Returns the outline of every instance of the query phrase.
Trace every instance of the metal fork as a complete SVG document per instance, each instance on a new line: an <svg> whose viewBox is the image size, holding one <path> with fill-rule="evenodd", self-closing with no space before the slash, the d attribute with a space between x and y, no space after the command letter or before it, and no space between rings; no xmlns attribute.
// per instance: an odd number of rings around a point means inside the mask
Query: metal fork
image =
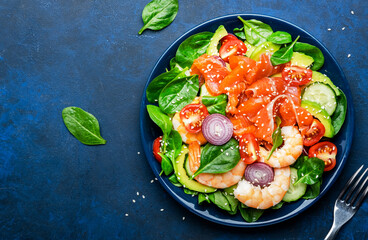
<svg viewBox="0 0 368 240"><path fill-rule="evenodd" d="M368 185L364 190L362 194L361 193L364 186L368 180L368 175L364 181L355 192L353 196L352 195L355 189L359 184L368 170L368 168L362 173L357 181L356 179L362 169L364 165L362 165L354 174L349 180L336 200L334 208L334 219L333 224L330 230L326 236L324 240L330 240L334 239L337 235L341 227L353 217L361 205L368 191ZM359 194L361 196L358 198Z"/></svg>

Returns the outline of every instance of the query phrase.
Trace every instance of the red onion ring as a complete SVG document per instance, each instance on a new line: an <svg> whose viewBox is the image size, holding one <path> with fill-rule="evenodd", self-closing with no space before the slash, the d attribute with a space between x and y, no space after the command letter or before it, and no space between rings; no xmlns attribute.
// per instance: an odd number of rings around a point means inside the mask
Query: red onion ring
<svg viewBox="0 0 368 240"><path fill-rule="evenodd" d="M270 185L270 184L274 179L274 172L272 168L268 165L264 163L258 162L251 164L246 167L244 175L246 180L250 182L255 186L266 187Z"/></svg>
<svg viewBox="0 0 368 240"><path fill-rule="evenodd" d="M206 117L203 122L202 125L202 132L204 136L207 141L214 145L222 145L228 142L231 138L233 134L233 125L229 119L223 115L219 114L215 113L217 114L212 114Z"/></svg>

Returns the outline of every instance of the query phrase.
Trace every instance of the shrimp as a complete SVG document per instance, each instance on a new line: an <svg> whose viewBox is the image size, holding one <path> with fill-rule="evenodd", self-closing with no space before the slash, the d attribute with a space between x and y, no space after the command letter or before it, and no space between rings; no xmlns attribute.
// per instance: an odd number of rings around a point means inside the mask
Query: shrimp
<svg viewBox="0 0 368 240"><path fill-rule="evenodd" d="M204 185L216 188L227 188L236 184L240 181L244 174L246 165L241 159L238 164L231 170L227 172L218 174L204 173L199 174L195 178L198 182ZM190 170L194 173L197 171L200 165L200 156L201 152L200 145L196 142L190 143L188 148L189 150L189 158L188 156L189 166Z"/></svg>
<svg viewBox="0 0 368 240"><path fill-rule="evenodd" d="M180 112L177 112L172 119L173 127L181 136L183 142L187 144L189 144L192 142L197 142L201 145L202 145L208 142L207 141L204 137L201 131L197 133L191 133L187 131L185 127L183 122L180 117ZM197 97L193 100L192 104L199 103L201 102L201 97Z"/></svg>
<svg viewBox="0 0 368 240"><path fill-rule="evenodd" d="M281 128L281 134L284 140L283 145L281 148L275 150L268 161L267 159L270 152L265 149L266 148L260 147L259 153L260 157L259 162L263 162L274 168L280 168L288 166L294 163L301 154L303 150L303 139L297 127L293 126L286 126Z"/></svg>
<svg viewBox="0 0 368 240"><path fill-rule="evenodd" d="M281 168L274 168L274 179L269 186L261 188L260 186L255 186L248 181L244 179L239 182L236 189L234 191L234 195L238 200L244 204L249 207L260 209L266 209L271 207L279 203L283 198L286 192L288 191L290 183L290 167L287 167Z"/></svg>

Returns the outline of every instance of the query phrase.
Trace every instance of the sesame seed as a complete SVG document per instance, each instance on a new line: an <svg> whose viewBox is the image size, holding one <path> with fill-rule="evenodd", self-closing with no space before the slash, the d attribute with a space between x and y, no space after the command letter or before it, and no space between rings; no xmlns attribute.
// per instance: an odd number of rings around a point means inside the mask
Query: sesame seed
<svg viewBox="0 0 368 240"><path fill-rule="evenodd" d="M140 153L141 152L137 152L138 156Z"/></svg>
<svg viewBox="0 0 368 240"><path fill-rule="evenodd" d="M145 199L145 195L142 195L142 198Z"/></svg>
<svg viewBox="0 0 368 240"><path fill-rule="evenodd" d="M160 209L161 212L165 211L163 210L165 209Z"/></svg>
<svg viewBox="0 0 368 240"><path fill-rule="evenodd" d="M345 29L345 27L341 27L343 28L340 30L344 31Z"/></svg>
<svg viewBox="0 0 368 240"><path fill-rule="evenodd" d="M139 192L137 192L137 196L139 196Z"/></svg>
<svg viewBox="0 0 368 240"><path fill-rule="evenodd" d="M331 31L331 28L326 29L329 31Z"/></svg>
<svg viewBox="0 0 368 240"><path fill-rule="evenodd" d="M151 180L150 183L153 183L154 181L155 180Z"/></svg>
<svg viewBox="0 0 368 240"><path fill-rule="evenodd" d="M127 212L125 215L126 217L130 215L128 214Z"/></svg>
<svg viewBox="0 0 368 240"><path fill-rule="evenodd" d="M348 54L347 57L350 58L351 56L351 54Z"/></svg>
<svg viewBox="0 0 368 240"><path fill-rule="evenodd" d="M351 13L353 16L355 14L353 10L352 9Z"/></svg>
<svg viewBox="0 0 368 240"><path fill-rule="evenodd" d="M134 204L136 202L134 198L132 201Z"/></svg>
<svg viewBox="0 0 368 240"><path fill-rule="evenodd" d="M185 217L182 217L183 222L185 219Z"/></svg>

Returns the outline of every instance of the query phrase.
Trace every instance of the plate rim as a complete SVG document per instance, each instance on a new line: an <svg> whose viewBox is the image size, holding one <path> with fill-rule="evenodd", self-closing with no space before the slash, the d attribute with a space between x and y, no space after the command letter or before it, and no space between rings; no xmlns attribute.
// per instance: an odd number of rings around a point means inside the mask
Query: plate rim
<svg viewBox="0 0 368 240"><path fill-rule="evenodd" d="M196 25L188 30L179 37L171 44L169 45L156 62L148 77L142 94L139 121L141 142L148 162L152 170L154 170L153 162L149 160L148 156L151 154L151 150L145 145L143 119L146 109L146 90L150 82L152 81L155 70L163 59L166 54L170 51L173 46L189 37L191 35L199 28L216 21L221 20L225 21L225 20L240 16L244 18L266 18L268 19L282 22L295 28L311 37L313 41L317 42L330 57L337 67L339 71L338 75L342 77L342 82L347 84L346 85L347 110L346 118L349 118L349 124L346 129L348 136L344 154L341 159L341 163L331 177L331 181L320 193L316 198L309 200L304 200L307 204L301 209L289 213L281 217L270 220L267 222L257 222L250 223L246 222L239 224L224 222L210 217L185 204L181 200L177 194L163 180L156 171L152 171L160 183L169 194L181 205L196 215L200 217L215 223L227 226L242 228L254 228L272 225L283 222L300 214L309 208L325 195L325 194L334 184L341 173L346 163L348 157L350 153L353 140L355 126L354 115L354 110L350 87L345 75L341 67L335 58L327 48L320 41L307 31L296 25L284 19L268 15L260 14L242 13L240 14L229 14L210 19L206 21Z"/></svg>

